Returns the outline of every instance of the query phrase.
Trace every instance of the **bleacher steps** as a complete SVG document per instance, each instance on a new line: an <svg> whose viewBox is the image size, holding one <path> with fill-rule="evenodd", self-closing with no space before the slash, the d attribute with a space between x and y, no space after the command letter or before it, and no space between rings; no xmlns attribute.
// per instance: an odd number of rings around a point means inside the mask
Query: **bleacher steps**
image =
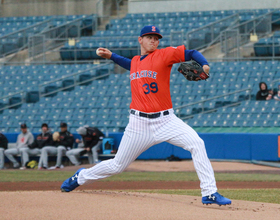
<svg viewBox="0 0 280 220"><path fill-rule="evenodd" d="M113 19L120 19L124 17L125 17L128 12L128 1L126 0L124 0L120 6L120 9L118 13L116 9L115 9L111 11L111 15L110 18L105 18L101 19L101 23L98 27L98 30L104 30L106 29L106 25L109 24L110 20Z"/></svg>

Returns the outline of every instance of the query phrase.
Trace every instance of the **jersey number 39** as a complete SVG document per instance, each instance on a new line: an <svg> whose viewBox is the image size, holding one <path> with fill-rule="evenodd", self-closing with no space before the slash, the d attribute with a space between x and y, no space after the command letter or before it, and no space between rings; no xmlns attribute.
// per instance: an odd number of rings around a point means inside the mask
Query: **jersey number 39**
<svg viewBox="0 0 280 220"><path fill-rule="evenodd" d="M144 93L147 94L151 93L149 92L156 93L158 92L158 87L156 82L152 82L150 85L148 84L147 83L142 86L142 87L146 88L145 89Z"/></svg>

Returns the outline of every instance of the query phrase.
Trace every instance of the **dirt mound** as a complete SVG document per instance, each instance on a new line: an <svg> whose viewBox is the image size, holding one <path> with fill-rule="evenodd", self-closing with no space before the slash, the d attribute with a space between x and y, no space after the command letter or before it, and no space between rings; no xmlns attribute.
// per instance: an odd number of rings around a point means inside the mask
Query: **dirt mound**
<svg viewBox="0 0 280 220"><path fill-rule="evenodd" d="M27 192L0 192L1 203L0 207L1 219L93 219L97 220L102 219L135 219L139 220L144 219L160 220L181 219L230 219L264 219L275 219L280 213L280 205L272 204L253 202L237 201L233 200L233 204L229 206L206 205L202 205L200 197L176 195L117 192L91 191L77 191L69 193L63 193L56 191L29 191Z"/></svg>

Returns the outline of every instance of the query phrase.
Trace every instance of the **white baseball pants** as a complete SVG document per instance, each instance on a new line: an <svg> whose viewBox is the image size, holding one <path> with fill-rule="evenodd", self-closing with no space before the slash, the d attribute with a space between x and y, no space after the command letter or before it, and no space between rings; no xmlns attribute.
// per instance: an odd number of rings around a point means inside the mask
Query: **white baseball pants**
<svg viewBox="0 0 280 220"><path fill-rule="evenodd" d="M213 169L207 155L204 142L192 128L186 124L173 113L173 109L169 109L169 115L163 116L162 112L160 117L154 119L150 119L138 116L140 112L136 111L136 115L130 114L129 123L126 128L115 158L103 161L91 168L82 170L79 174L78 179L78 184L82 185L86 183L111 176L122 172L143 152L152 146L163 142L167 142L182 148L191 152L195 169L199 178L202 196L206 196L215 193L217 190Z"/></svg>

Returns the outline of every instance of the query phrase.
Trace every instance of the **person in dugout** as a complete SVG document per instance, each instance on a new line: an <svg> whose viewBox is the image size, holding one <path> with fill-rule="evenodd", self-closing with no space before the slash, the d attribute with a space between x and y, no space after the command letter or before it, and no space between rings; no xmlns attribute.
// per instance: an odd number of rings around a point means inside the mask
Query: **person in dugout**
<svg viewBox="0 0 280 220"><path fill-rule="evenodd" d="M103 140L104 136L104 135L98 128L94 127L90 127L86 125L81 127L77 128L77 133L81 135L82 139L83 140L77 139L76 138L76 143L79 143L78 148L74 149L71 150L66 152L66 155L72 163L76 166L80 165L82 163L78 160L80 156L86 153L88 154L88 159L90 164L94 164L98 163L98 150L99 150Z"/></svg>

